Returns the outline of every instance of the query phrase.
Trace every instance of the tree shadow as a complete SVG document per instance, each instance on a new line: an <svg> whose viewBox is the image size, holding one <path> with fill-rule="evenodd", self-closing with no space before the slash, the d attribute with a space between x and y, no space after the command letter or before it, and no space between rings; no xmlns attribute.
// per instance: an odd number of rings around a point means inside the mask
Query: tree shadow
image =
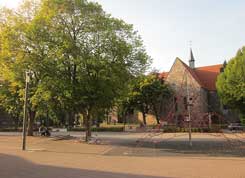
<svg viewBox="0 0 245 178"><path fill-rule="evenodd" d="M224 157L240 157L245 158L245 142L237 140L221 140L209 139L211 140L203 139L193 139L191 148L189 144L188 139L181 139L183 140L175 139L162 139L158 138L141 140L135 141L137 140L128 140L126 143L122 140L116 140L113 138L106 138L110 140L110 145L118 146L108 151L105 155L124 155L131 156L129 155L136 156L167 156L165 155L172 156L201 156Z"/></svg>
<svg viewBox="0 0 245 178"><path fill-rule="evenodd" d="M10 155L2 154L0 154L0 177L3 178L127 178L159 178L161 177L154 176L150 176L138 175L121 173L109 172L97 171L93 170L79 169L52 166L42 165L37 164L19 157Z"/></svg>

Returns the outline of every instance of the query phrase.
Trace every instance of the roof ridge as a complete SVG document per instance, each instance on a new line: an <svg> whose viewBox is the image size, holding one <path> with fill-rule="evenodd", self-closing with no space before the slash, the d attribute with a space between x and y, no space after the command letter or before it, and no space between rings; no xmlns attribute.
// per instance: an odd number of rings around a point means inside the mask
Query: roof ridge
<svg viewBox="0 0 245 178"><path fill-rule="evenodd" d="M219 73L220 73L220 68L224 65L222 64L217 64L205 66L197 67L193 69L191 68L184 62L178 57L177 56L174 63L168 72L161 72L162 76L168 77L168 75L171 71L176 61L177 60L182 63L186 70L188 70L188 71L193 78L202 88L212 91L216 90L215 83L216 80Z"/></svg>
<svg viewBox="0 0 245 178"><path fill-rule="evenodd" d="M202 88L204 85L203 84L197 75L196 76L195 70L194 70L191 68L179 58L177 57L176 59L180 61L189 72L192 76Z"/></svg>
<svg viewBox="0 0 245 178"><path fill-rule="evenodd" d="M211 67L218 66L222 66L224 64L213 64L215 65L210 65L197 67L195 69L207 67Z"/></svg>

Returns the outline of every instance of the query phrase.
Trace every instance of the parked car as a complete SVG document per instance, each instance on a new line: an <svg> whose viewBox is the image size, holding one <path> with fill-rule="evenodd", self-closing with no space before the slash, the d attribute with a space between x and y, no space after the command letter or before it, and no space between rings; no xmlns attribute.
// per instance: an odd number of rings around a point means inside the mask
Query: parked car
<svg viewBox="0 0 245 178"><path fill-rule="evenodd" d="M245 130L245 127L243 126L239 123L231 123L228 125L228 129L231 131L236 130Z"/></svg>

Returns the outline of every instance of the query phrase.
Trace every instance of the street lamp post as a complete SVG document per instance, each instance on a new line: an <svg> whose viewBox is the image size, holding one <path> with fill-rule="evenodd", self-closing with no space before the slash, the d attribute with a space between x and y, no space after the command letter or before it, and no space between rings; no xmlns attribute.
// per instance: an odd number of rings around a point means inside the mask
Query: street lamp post
<svg viewBox="0 0 245 178"><path fill-rule="evenodd" d="M26 150L26 127L27 123L26 125L27 119L27 113L28 97L28 93L30 78L30 73L31 75L30 71L26 71L25 85L25 89L24 104L23 122L22 141L22 150Z"/></svg>
<svg viewBox="0 0 245 178"><path fill-rule="evenodd" d="M190 130L192 130L191 126L192 128L191 123L191 102L192 98L190 98L190 94L189 87L187 79L187 76L186 78L186 83L187 87L186 85L187 89L186 87L187 91L187 102L188 116L188 120L187 118L188 123L189 137L189 146L192 147L192 131Z"/></svg>

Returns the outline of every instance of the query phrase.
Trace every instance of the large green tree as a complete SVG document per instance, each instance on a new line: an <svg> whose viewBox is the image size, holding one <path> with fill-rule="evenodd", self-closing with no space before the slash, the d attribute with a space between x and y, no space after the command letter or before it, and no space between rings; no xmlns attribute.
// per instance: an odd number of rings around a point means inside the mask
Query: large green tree
<svg viewBox="0 0 245 178"><path fill-rule="evenodd" d="M30 100L29 104L30 116L30 130L35 117L36 113L41 112L46 108L56 112L63 111L67 112L69 124L73 124L75 114L82 113L86 121L87 131L87 140L91 135L90 129L92 117L99 110L105 110L113 107L116 101L124 94L127 87L127 83L134 77L144 72L150 59L145 52L142 41L137 33L133 29L132 25L127 24L121 20L116 19L105 13L99 4L82 0L64 0L56 1L42 0L40 3L34 4L28 1L16 12L8 10L3 13L1 24L1 38L3 41L1 51L2 76L5 81L17 83L20 89L20 95L23 94L24 81L23 75L28 68L34 72L30 86ZM9 77L6 77L4 70L8 73Z"/></svg>
<svg viewBox="0 0 245 178"><path fill-rule="evenodd" d="M127 86L127 83L132 76L143 73L149 58L146 54L140 38L131 26L120 20L111 17L103 11L100 5L91 2L70 0L68 1L43 1L42 12L48 19L47 29L49 29L48 33L52 36L52 41L56 45L51 49L55 51L53 58L58 60L56 60L59 67L56 72L57 78L63 78L59 82L65 83L67 95L66 100L66 106L70 116L69 122L73 123L74 113L82 112L86 123L87 131L87 139L91 135L90 130L92 115L100 109L113 107L118 97L120 97Z"/></svg>
<svg viewBox="0 0 245 178"><path fill-rule="evenodd" d="M224 70L218 77L217 82L216 84L219 97L220 97L223 104L228 106L229 108L234 109L239 111L241 115L241 119L245 120L245 47L239 49L235 57L230 60L226 66Z"/></svg>

